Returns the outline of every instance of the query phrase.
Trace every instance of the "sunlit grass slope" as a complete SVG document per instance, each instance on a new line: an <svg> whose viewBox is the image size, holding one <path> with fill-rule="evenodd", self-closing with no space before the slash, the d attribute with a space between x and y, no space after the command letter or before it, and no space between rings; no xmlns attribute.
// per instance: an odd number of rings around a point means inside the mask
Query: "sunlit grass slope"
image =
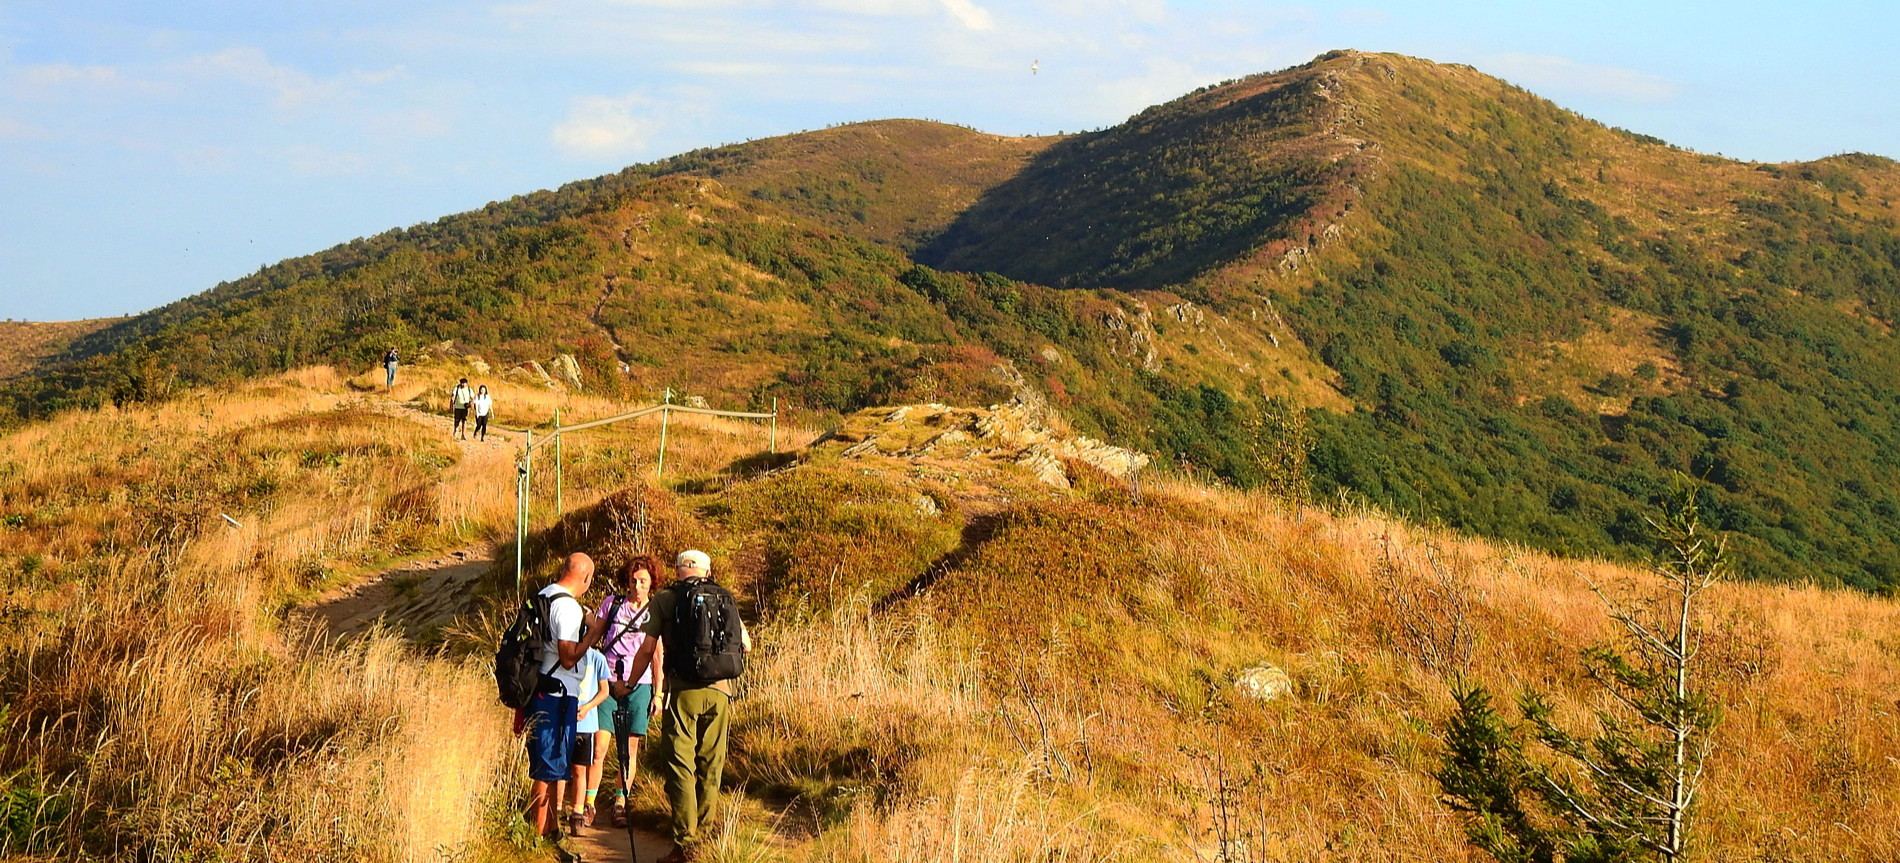
<svg viewBox="0 0 1900 863"><path fill-rule="evenodd" d="M713 859L820 861L1213 859L1222 839L1246 838L1249 859L1466 860L1460 829L1430 780L1453 679L1546 690L1573 722L1608 704L1582 676L1576 650L1612 635L1584 579L1639 593L1651 582L1639 572L1465 540L1350 506L1298 507L1259 495L1150 475L1138 487L1074 461L1060 489L1005 459L866 449L857 443L890 412L869 411L828 435L782 426L792 456L763 453L766 430L755 423L680 419L669 428L668 475L652 478L658 428L640 423L577 434L564 445L567 514L557 517L545 453L539 459L530 580L546 579L557 553L584 547L610 567L633 551L707 547L748 608L760 646L735 725L730 807ZM342 860L531 859L513 814L525 790L517 746L490 691L484 654L497 621L492 604L423 645L380 633L332 645L285 609L402 557L510 535L513 433L495 449L453 445L432 405L460 370L421 368L390 397L358 394L324 368L176 401L182 410L77 412L0 437L7 483L0 497L6 590L0 771L9 807L5 852L115 859ZM1820 860L1892 858L1896 795L1896 610L1890 601L1815 589L1729 584L1710 602L1703 669L1726 708L1700 819L1705 860ZM629 405L506 385L501 423L546 429L556 406L575 420L617 414ZM1268 703L1240 696L1235 677L1268 662L1287 671L1292 691ZM648 781L636 808L653 818L663 805ZM505 570L490 582L491 604L513 587ZM1224 822L1209 807L1223 797L1243 805Z"/></svg>
<svg viewBox="0 0 1900 863"><path fill-rule="evenodd" d="M1013 468L924 457L840 456L854 438L849 423L841 437L808 450L796 467L703 490L641 491L665 524L658 533L709 546L759 613L766 653L741 711L732 781L753 799L724 845L731 859L1213 859L1221 832L1250 834L1251 859L1464 859L1462 826L1438 801L1436 731L1457 678L1512 694L1527 686L1550 692L1573 723L1612 705L1581 673L1578 648L1613 638L1589 580L1637 596L1654 586L1640 571L1465 540L1353 508L1296 508L1267 497L1175 481L1147 481L1137 502L1126 484L1071 464L1072 491L1043 486ZM1813 589L1729 584L1709 602L1702 672L1726 709L1700 823L1707 859L1756 860L1771 836L1784 859L1876 859L1893 853L1896 736L1887 693L1898 676L1892 602ZM1265 704L1237 692L1236 677L1265 663L1288 671L1293 693ZM1222 824L1209 809L1227 788L1245 815Z"/></svg>

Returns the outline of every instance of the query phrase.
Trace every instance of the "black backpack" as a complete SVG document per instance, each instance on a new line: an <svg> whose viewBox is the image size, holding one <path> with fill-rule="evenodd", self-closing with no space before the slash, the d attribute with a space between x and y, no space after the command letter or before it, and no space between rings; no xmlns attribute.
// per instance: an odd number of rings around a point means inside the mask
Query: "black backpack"
<svg viewBox="0 0 1900 863"><path fill-rule="evenodd" d="M505 706L518 709L526 707L541 686L543 652L550 633L550 611L554 597L536 593L525 600L518 609L515 619L504 633L496 653L494 671L500 700Z"/></svg>
<svg viewBox="0 0 1900 863"><path fill-rule="evenodd" d="M744 629L736 603L730 591L710 579L679 581L672 589L676 596L673 618L666 634L665 670L673 679L703 685L739 677L745 671Z"/></svg>

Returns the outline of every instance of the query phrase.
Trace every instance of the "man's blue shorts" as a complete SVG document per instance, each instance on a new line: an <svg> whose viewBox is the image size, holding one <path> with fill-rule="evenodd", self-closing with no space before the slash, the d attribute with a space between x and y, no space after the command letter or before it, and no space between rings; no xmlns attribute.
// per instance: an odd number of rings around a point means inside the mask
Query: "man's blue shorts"
<svg viewBox="0 0 1900 863"><path fill-rule="evenodd" d="M530 778L537 781L561 781L568 776L578 710L577 698L561 694L536 693L529 704L526 740Z"/></svg>

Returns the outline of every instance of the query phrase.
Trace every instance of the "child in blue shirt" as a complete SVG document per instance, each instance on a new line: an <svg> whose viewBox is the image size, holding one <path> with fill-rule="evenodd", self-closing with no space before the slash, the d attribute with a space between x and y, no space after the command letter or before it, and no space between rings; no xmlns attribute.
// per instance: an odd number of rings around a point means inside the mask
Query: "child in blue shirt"
<svg viewBox="0 0 1900 863"><path fill-rule="evenodd" d="M605 658L597 649L589 648L581 662L576 664L576 672L582 672L572 753L570 760L570 792L569 834L577 833L584 827L592 826L595 814L595 792L589 788L588 775L596 763L595 738L600 726L601 706L609 696L610 671Z"/></svg>

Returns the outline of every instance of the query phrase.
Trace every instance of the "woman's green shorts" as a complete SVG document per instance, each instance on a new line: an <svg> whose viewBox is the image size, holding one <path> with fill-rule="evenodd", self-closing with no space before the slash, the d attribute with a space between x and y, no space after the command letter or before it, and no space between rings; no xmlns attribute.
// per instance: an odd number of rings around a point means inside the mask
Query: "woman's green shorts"
<svg viewBox="0 0 1900 863"><path fill-rule="evenodd" d="M653 693L652 684L637 684L629 694L622 696L610 696L609 702L614 708L613 723L612 727L618 739L633 736L643 737L647 734Z"/></svg>

